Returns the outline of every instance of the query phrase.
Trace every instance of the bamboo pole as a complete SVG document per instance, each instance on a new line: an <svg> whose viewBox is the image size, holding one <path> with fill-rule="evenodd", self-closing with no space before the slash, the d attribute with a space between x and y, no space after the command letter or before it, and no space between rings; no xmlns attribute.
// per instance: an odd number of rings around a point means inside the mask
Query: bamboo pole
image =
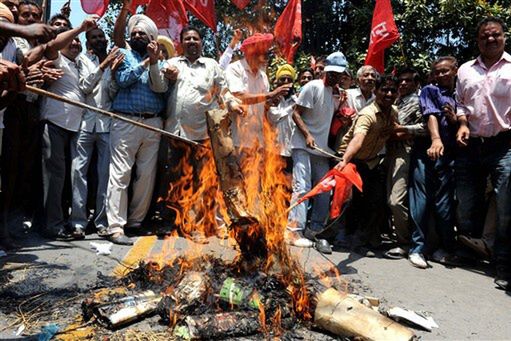
<svg viewBox="0 0 511 341"><path fill-rule="evenodd" d="M118 114L114 113L98 108L92 106L84 103L78 102L39 88L28 85L25 88L29 91L39 95L49 97L56 100L73 105L86 109L91 110L110 117L132 124L136 126L156 132L166 137L184 142L195 146L204 148L208 148L207 146L177 135L171 133L162 129L145 124Z"/></svg>

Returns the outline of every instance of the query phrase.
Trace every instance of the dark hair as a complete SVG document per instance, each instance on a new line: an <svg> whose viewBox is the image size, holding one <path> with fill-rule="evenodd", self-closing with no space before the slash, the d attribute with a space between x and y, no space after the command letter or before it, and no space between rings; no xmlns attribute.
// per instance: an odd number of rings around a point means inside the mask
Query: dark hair
<svg viewBox="0 0 511 341"><path fill-rule="evenodd" d="M42 13L42 9L40 5L36 2L32 0L23 0L19 2L18 8L19 8L24 5L27 6L32 6L37 7L40 12Z"/></svg>
<svg viewBox="0 0 511 341"><path fill-rule="evenodd" d="M492 16L488 16L480 21L477 25L476 30L476 35L477 37L479 33L481 28L489 23L496 23L500 25L501 26L504 33L507 31L507 26L503 20L501 18Z"/></svg>
<svg viewBox="0 0 511 341"><path fill-rule="evenodd" d="M95 28L85 32L86 41L87 40L89 39L90 32L91 33L96 30L98 30L102 32L104 33L102 34L105 34L103 30L99 27L97 27Z"/></svg>
<svg viewBox="0 0 511 341"><path fill-rule="evenodd" d="M327 57L323 55L322 55L315 57L315 64L322 63L320 64L325 64L326 62Z"/></svg>
<svg viewBox="0 0 511 341"><path fill-rule="evenodd" d="M193 26L185 26L182 30L180 34L180 41L182 42L184 34L190 31L195 31L199 36L201 40L203 39L202 35L199 29Z"/></svg>
<svg viewBox="0 0 511 341"><path fill-rule="evenodd" d="M452 56L441 56L432 62L431 66L431 70L432 69L438 64L442 62L447 61L451 62L457 69L458 65L458 62L456 58Z"/></svg>
<svg viewBox="0 0 511 341"><path fill-rule="evenodd" d="M73 28L72 27L71 23L68 17L62 14L58 13L58 14L53 15L48 22L48 23L51 27L57 20L62 20L66 21L69 27L69 28Z"/></svg>
<svg viewBox="0 0 511 341"><path fill-rule="evenodd" d="M387 83L390 82L394 83L397 87L399 84L399 82L397 78L391 74L387 74L385 75L381 75L381 76L376 78L375 85L375 90L380 88Z"/></svg>
<svg viewBox="0 0 511 341"><path fill-rule="evenodd" d="M401 75L409 73L413 75L413 80L415 83L419 83L421 78L419 73L415 68L406 66L398 70L397 77L401 76Z"/></svg>
<svg viewBox="0 0 511 341"><path fill-rule="evenodd" d="M306 72L308 72L312 74L313 75L314 75L314 71L310 68L306 68L306 69L301 70L298 75L298 79L300 79L302 75Z"/></svg>

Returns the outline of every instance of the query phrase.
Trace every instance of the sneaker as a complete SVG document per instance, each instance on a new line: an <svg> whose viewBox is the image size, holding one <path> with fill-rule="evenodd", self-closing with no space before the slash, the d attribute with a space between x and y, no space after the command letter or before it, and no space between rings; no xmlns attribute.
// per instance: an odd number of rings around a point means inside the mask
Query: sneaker
<svg viewBox="0 0 511 341"><path fill-rule="evenodd" d="M422 269L426 269L428 266L428 264L425 259L423 255L419 253L411 253L408 258L412 265L418 268Z"/></svg>

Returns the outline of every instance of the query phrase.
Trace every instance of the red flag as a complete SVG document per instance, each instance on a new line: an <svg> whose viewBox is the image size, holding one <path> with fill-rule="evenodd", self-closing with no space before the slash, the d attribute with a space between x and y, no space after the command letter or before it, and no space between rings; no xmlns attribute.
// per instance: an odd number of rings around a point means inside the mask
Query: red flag
<svg viewBox="0 0 511 341"><path fill-rule="evenodd" d="M359 173L358 173L354 164L348 163L341 172L335 168L326 173L324 177L320 181L312 190L299 199L295 205L297 205L312 197L325 192L328 192L334 189L334 193L330 209L330 218L333 219L337 218L341 213L342 206L349 196L353 185L360 191L362 191L363 184Z"/></svg>
<svg viewBox="0 0 511 341"><path fill-rule="evenodd" d="M88 14L95 14L99 16L103 16L109 4L109 0L81 0L81 5L84 12Z"/></svg>
<svg viewBox="0 0 511 341"><path fill-rule="evenodd" d="M237 8L241 10L243 10L250 2L250 0L232 0L232 1Z"/></svg>
<svg viewBox="0 0 511 341"><path fill-rule="evenodd" d="M135 14L138 6L146 5L152 0L133 0L131 7L130 6L129 11L133 14Z"/></svg>
<svg viewBox="0 0 511 341"><path fill-rule="evenodd" d="M294 56L302 40L302 23L301 0L290 0L279 18L275 26L274 33L275 39L278 45L282 54L286 59L288 63L292 64L293 62Z"/></svg>
<svg viewBox="0 0 511 341"><path fill-rule="evenodd" d="M216 25L215 4L215 0L184 0L184 4L186 9L187 9L195 16L209 27L216 33Z"/></svg>
<svg viewBox="0 0 511 341"><path fill-rule="evenodd" d="M153 20L161 33L171 38L174 42L178 49L179 36L183 27L188 24L188 20L182 0L152 0L146 10L145 14Z"/></svg>
<svg viewBox="0 0 511 341"><path fill-rule="evenodd" d="M384 50L398 40L400 36L396 25L394 19L390 0L376 0L376 2L372 22L372 27L370 37L370 41L366 58L365 65L371 65L378 71L383 74L384 70Z"/></svg>

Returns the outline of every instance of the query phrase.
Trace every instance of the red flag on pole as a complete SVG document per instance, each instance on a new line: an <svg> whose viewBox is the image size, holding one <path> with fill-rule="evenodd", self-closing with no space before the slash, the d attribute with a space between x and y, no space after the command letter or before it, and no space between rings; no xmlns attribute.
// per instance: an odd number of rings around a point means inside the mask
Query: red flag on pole
<svg viewBox="0 0 511 341"><path fill-rule="evenodd" d="M184 0L184 4L186 9L188 10L195 16L209 27L216 33L216 25L215 4L215 0Z"/></svg>
<svg viewBox="0 0 511 341"><path fill-rule="evenodd" d="M341 214L343 205L348 198L351 192L353 186L362 191L363 184L359 173L358 173L354 164L348 163L341 172L335 168L326 173L324 177L320 181L311 191L306 194L293 205L293 207L316 195L334 190L334 193L330 209L330 218L335 219Z"/></svg>
<svg viewBox="0 0 511 341"><path fill-rule="evenodd" d="M241 10L245 8L250 2L250 0L232 0L233 4L239 9Z"/></svg>
<svg viewBox="0 0 511 341"><path fill-rule="evenodd" d="M99 16L103 16L109 4L109 0L81 0L81 5L84 12L88 14L95 14Z"/></svg>
<svg viewBox="0 0 511 341"><path fill-rule="evenodd" d="M376 2L372 22L372 26L368 51L365 61L365 65L372 65L378 72L383 73L384 71L384 51L396 41L399 39L399 33L393 17L393 13L390 0L376 0Z"/></svg>
<svg viewBox="0 0 511 341"><path fill-rule="evenodd" d="M302 23L301 0L290 0L278 20L275 26L274 33L275 39L280 49L281 54L285 57L288 63L292 64L293 62L294 56L302 40Z"/></svg>

